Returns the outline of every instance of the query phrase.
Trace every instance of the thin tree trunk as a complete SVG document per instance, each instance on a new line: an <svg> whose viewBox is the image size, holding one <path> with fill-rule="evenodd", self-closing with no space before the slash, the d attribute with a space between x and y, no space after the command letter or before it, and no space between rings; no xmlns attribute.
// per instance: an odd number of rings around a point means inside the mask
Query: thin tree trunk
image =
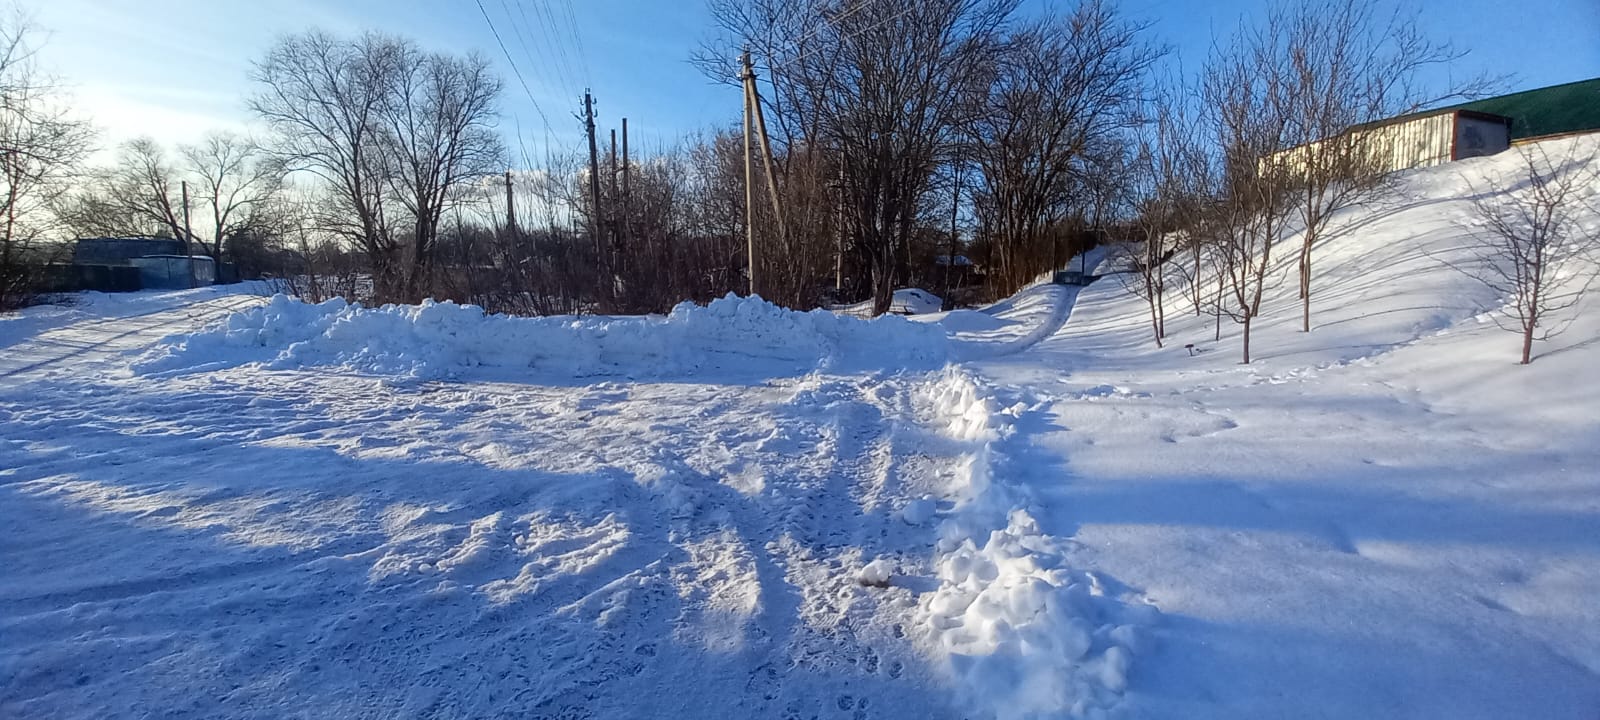
<svg viewBox="0 0 1600 720"><path fill-rule="evenodd" d="M1251 331L1253 315L1246 314L1243 324L1243 334L1242 347L1243 355L1242 364L1251 364L1250 349Z"/></svg>

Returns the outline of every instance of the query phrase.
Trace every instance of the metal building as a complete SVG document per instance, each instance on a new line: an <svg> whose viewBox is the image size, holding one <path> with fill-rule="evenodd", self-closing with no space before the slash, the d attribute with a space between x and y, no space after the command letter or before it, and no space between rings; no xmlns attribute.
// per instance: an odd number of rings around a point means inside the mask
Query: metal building
<svg viewBox="0 0 1600 720"><path fill-rule="evenodd" d="M183 289L213 285L216 277L214 260L205 256L157 255L129 259L128 263L139 269L140 282L142 289Z"/></svg>
<svg viewBox="0 0 1600 720"><path fill-rule="evenodd" d="M1513 145L1554 137L1600 131L1600 77L1464 103L1453 108L1512 117L1511 138Z"/></svg>
<svg viewBox="0 0 1600 720"><path fill-rule="evenodd" d="M1448 108L1409 115L1353 127L1347 132L1354 135L1343 135L1334 142L1356 141L1371 156L1374 165L1385 172L1437 165L1456 160L1495 154L1510 147L1512 119L1508 117L1458 108ZM1281 163L1290 168L1296 167L1324 141L1317 141L1281 151L1263 159L1262 163Z"/></svg>

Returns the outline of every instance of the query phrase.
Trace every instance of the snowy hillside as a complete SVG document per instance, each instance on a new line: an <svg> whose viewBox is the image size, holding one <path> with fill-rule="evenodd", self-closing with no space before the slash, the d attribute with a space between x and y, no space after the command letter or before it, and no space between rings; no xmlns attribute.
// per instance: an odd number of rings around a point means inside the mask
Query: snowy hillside
<svg viewBox="0 0 1600 720"><path fill-rule="evenodd" d="M1250 366L1238 366L1238 327L1224 318L1222 342L1213 342L1214 323L1178 301L1169 305L1167 348L1154 347L1144 302L1106 279L1082 291L1064 328L1025 353L979 364L984 374L1055 397L1026 443L1032 481L1056 512L1042 523L1075 540L1072 565L1114 577L1163 610L1158 652L1140 656L1126 707L1143 717L1248 717L1583 718L1600 708L1600 535L1600 297L1589 296L1568 332L1536 347L1533 365L1517 366L1519 338L1489 321L1501 299L1441 261L1464 261L1461 225L1473 222L1467 189L1517 167L1510 153L1416 171L1403 178L1406 197L1384 208L1362 208L1335 222L1344 229L1317 254L1313 333L1299 332L1298 298L1290 275L1269 295ZM1574 141L1592 152L1600 137L1549 143L1552 156ZM1600 229L1600 215L1582 219L1591 232Z"/></svg>
<svg viewBox="0 0 1600 720"><path fill-rule="evenodd" d="M1059 717L1593 718L1600 696L1600 298L1530 366L1515 366L1517 339L1486 320L1500 300L1440 261L1458 257L1468 186L1516 161L1500 155L1411 173L1396 203L1347 213L1317 257L1313 333L1300 333L1293 284L1279 283L1255 332L1256 363L1237 365L1236 333L1170 298L1168 347L1151 343L1143 302L1108 278L1082 289L1036 285L990 308L868 321L732 298L651 318L506 318L451 304L369 309L268 297L249 288L90 297L78 308L38 308L0 322L0 717L1054 718Z"/></svg>

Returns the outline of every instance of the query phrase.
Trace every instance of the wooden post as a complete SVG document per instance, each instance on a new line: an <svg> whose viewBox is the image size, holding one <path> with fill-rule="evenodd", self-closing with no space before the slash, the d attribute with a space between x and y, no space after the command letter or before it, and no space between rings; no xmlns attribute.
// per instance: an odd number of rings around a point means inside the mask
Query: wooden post
<svg viewBox="0 0 1600 720"><path fill-rule="evenodd" d="M622 121L622 165L621 169L622 187L620 196L621 214L621 240L624 246L628 243L631 219L629 213L629 204L631 191L628 128L628 119L624 117Z"/></svg>
<svg viewBox="0 0 1600 720"><path fill-rule="evenodd" d="M513 189L512 172L508 169L505 173L505 190L507 206L506 223L506 230L509 237L515 237L516 233L516 218L515 214Z"/></svg>
<svg viewBox="0 0 1600 720"><path fill-rule="evenodd" d="M191 289L198 287L194 265L193 242L193 237L190 222L190 202L187 181L183 180L181 184L181 191L183 208L184 228L184 241L188 267L188 271Z"/></svg>
<svg viewBox="0 0 1600 720"><path fill-rule="evenodd" d="M597 263L603 256L603 245L599 228L599 220L601 212L598 167L598 158L591 93L586 92L584 98L585 120L589 151L590 166L591 232L593 243L597 252Z"/></svg>
<svg viewBox="0 0 1600 720"><path fill-rule="evenodd" d="M839 178L837 188L838 200L836 213L838 226L837 231L835 301L842 301L844 259L846 240L845 163L842 151L839 161Z"/></svg>
<svg viewBox="0 0 1600 720"><path fill-rule="evenodd" d="M768 191L778 229L779 247L785 246L787 241L785 223L774 168L774 161L761 107L759 92L753 67L749 65L748 53L745 57L750 98L762 151L763 164L766 175Z"/></svg>
<svg viewBox="0 0 1600 720"><path fill-rule="evenodd" d="M609 158L609 172L608 177L610 193L609 195L607 213L612 252L616 253L620 245L620 237L618 228L619 220L617 216L618 182L617 133L613 127L610 131Z"/></svg>
<svg viewBox="0 0 1600 720"><path fill-rule="evenodd" d="M944 295L944 310L954 309L952 297L952 275L955 271L955 259L958 246L958 218L962 165L958 157L953 178L953 192L950 228L950 241L945 272Z"/></svg>
<svg viewBox="0 0 1600 720"><path fill-rule="evenodd" d="M740 58L742 69L741 77L744 93L743 128L743 143L744 155L746 220L748 275L748 295L757 295L757 260L754 236L752 138L752 99L750 91L752 71L749 53L744 51Z"/></svg>

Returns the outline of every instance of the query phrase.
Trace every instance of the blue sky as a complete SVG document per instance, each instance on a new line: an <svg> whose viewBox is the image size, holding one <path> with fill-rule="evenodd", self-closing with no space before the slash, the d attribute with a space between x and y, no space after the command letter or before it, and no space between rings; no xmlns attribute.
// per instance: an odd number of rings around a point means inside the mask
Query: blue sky
<svg viewBox="0 0 1600 720"><path fill-rule="evenodd" d="M460 52L478 50L495 62L506 81L502 126L509 134L519 128L535 145L545 142L544 111L558 144L576 143L581 129L575 118L585 86L594 88L603 128L613 127L626 115L636 145L667 144L688 131L736 123L741 103L737 89L712 83L686 62L689 54L714 31L703 0L482 0L525 79L533 99L515 77L474 0L260 0L31 0L22 4L44 32L41 59L72 91L76 104L100 126L106 146L143 134L167 143L186 142L212 128L250 129L244 99L249 92L248 67L279 35L314 27L347 34L372 29L408 36L430 48ZM1482 72L1511 75L1508 92L1600 76L1600 0L1458 0L1423 3L1424 23L1431 34L1471 51L1449 71L1466 75ZM1202 63L1214 32L1223 35L1265 7L1264 0L1122 0L1126 14L1151 21L1154 37L1173 46L1184 67L1192 70ZM1046 6L1039 0L1029 0L1031 12Z"/></svg>

